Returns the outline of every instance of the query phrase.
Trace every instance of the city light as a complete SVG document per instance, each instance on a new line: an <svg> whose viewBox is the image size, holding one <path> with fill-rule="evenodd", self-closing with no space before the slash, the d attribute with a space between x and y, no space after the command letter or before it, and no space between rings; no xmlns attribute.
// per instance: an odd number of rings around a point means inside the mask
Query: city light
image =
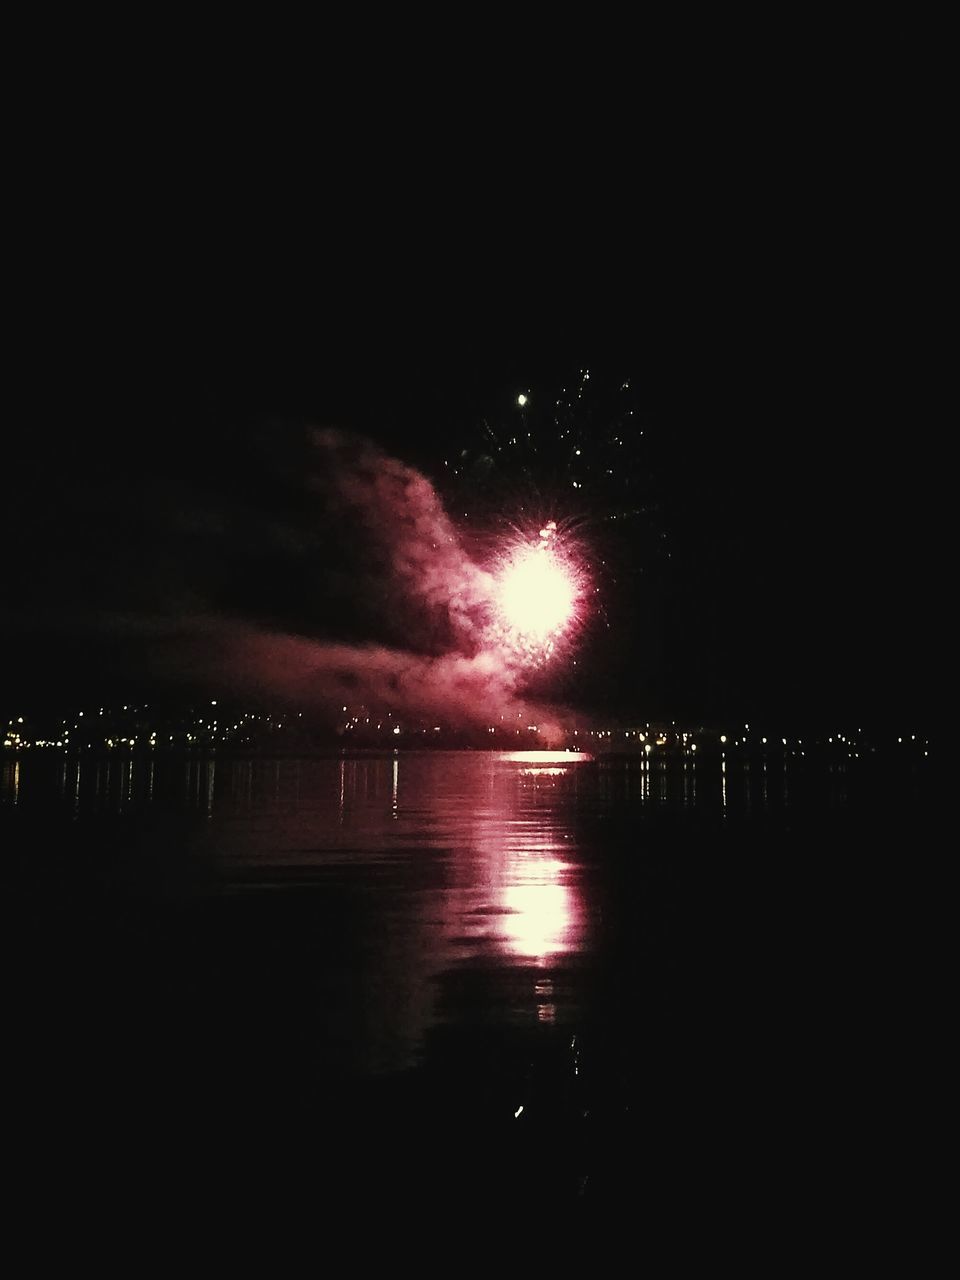
<svg viewBox="0 0 960 1280"><path fill-rule="evenodd" d="M79 741L80 715L8 716L1 749L6 753L58 750L69 753L88 751L206 751L255 750L309 753L335 744L340 749L365 749L403 738L411 747L426 734L435 748L482 745L495 750L503 745L504 713L497 715L498 724L482 722L472 727L450 723L434 714L407 712L400 723L398 711L364 705L340 704L337 721L301 711L241 711L219 706L219 699L201 701L200 708L217 706L219 718L211 719L197 708L153 708L148 715L145 707L100 708L96 721L98 732ZM599 751L611 756L649 756L655 748L661 760L695 754L701 766L714 755L719 760L729 747L742 747L744 764L750 759L750 744L702 725L609 722L597 727L547 722L529 708L511 712L511 741L519 750L524 739L539 749L576 751L581 738L590 737ZM788 759L835 753L842 745L845 759L866 760L888 750L911 762L929 758L931 742L921 734L892 734L889 729L876 733L762 736L755 739L756 748L782 750L785 767ZM541 604L530 626L541 626L551 613ZM518 593L518 617L528 604Z"/></svg>

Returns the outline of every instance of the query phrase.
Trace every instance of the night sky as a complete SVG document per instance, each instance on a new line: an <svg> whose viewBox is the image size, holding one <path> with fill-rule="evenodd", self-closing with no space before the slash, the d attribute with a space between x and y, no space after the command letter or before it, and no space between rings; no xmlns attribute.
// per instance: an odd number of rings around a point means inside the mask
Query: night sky
<svg viewBox="0 0 960 1280"><path fill-rule="evenodd" d="M687 258L636 251L628 258L523 275L521 254L501 263L448 244L429 258L391 246L367 254L362 235L343 250L317 251L306 265L280 259L255 272L239 260L240 240L222 243L212 272L198 244L186 258L132 244L127 274L114 252L107 278L71 254L26 302L4 456L5 602L0 693L4 706L190 693L223 676L212 658L184 657L196 617L329 642L442 650L444 640L392 586L380 535L357 530L325 497L307 432L316 425L358 434L429 479L467 540L506 527L532 482L550 513L576 520L591 553L603 558L600 597L574 652L541 682L544 697L582 710L720 722L731 717L833 727L855 720L927 723L939 713L931 600L941 588L930 490L940 464L934 425L942 413L929 371L936 355L907 275L865 250L848 260L831 240L792 244L774 236L689 247ZM626 444L634 517L611 523L623 493L568 489L554 467L519 478L498 465L472 486L452 483L443 461L483 452L484 420L502 434L526 391L547 433L542 406L587 371L601 391L629 380L638 431ZM598 402L576 427L598 449L610 424ZM466 491L470 520L457 511Z"/></svg>

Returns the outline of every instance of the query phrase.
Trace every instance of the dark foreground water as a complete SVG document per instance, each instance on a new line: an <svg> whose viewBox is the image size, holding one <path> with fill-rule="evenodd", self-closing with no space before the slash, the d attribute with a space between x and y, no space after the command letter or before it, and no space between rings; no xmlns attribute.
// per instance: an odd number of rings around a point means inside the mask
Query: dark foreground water
<svg viewBox="0 0 960 1280"><path fill-rule="evenodd" d="M914 983L919 903L915 866L926 854L924 776L915 768L851 772L797 761L742 764L492 753L427 753L351 759L7 759L1 767L0 821L7 892L9 1126L23 1181L46 1204L88 1195L112 1214L132 1202L176 1220L186 1203L259 1214L268 1199L304 1205L324 1222L361 1208L370 1227L389 1206L433 1219L438 1212L539 1221L553 1234L574 1217L696 1233L741 1224L848 1221L888 1178L900 1178L916 1117L907 1103L921 1077L912 1049L927 1011Z"/></svg>

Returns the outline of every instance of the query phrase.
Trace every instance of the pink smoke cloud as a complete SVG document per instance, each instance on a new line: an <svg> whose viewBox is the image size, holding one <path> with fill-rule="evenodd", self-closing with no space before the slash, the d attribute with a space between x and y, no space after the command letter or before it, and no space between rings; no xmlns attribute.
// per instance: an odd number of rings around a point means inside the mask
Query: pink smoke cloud
<svg viewBox="0 0 960 1280"><path fill-rule="evenodd" d="M515 652L497 640L494 579L469 557L433 485L422 473L381 451L371 441L332 430L313 430L303 486L328 524L331 520L364 550L363 603L398 612L391 634L402 636L408 619L409 647L376 641L349 643L313 633L311 625L289 630L254 618L210 610L196 611L169 627L153 649L157 668L193 680L212 680L231 688L335 712L345 703L470 726L535 719L544 726L557 723L556 712L523 696L526 668ZM300 601L300 612L315 615L318 632L323 626L326 601L321 590L315 600Z"/></svg>

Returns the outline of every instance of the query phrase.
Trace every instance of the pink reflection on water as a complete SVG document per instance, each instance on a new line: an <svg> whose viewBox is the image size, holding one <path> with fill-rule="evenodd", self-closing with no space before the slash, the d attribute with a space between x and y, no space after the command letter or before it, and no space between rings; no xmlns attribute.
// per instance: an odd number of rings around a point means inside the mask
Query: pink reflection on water
<svg viewBox="0 0 960 1280"><path fill-rule="evenodd" d="M580 762L590 762L593 758L589 753L581 752L541 750L526 750L513 752L504 752L500 754L499 759L506 763L567 765Z"/></svg>
<svg viewBox="0 0 960 1280"><path fill-rule="evenodd" d="M569 862L569 838L557 789L575 785L576 766L591 759L588 754L559 751L521 751L504 753L491 763L490 786L483 809L474 808L472 825L473 868L479 879L467 896L473 905L469 924L463 916L464 933L484 947L510 958L548 964L553 957L581 949L586 913L579 888L577 868ZM557 1014L552 1001L542 1001L542 1020L551 1021Z"/></svg>
<svg viewBox="0 0 960 1280"><path fill-rule="evenodd" d="M503 885L501 903L508 913L503 918L503 949L511 954L543 959L572 949L571 936L576 910L570 888L562 879L566 866L560 860L543 858L531 861L517 860L512 867L511 882Z"/></svg>

